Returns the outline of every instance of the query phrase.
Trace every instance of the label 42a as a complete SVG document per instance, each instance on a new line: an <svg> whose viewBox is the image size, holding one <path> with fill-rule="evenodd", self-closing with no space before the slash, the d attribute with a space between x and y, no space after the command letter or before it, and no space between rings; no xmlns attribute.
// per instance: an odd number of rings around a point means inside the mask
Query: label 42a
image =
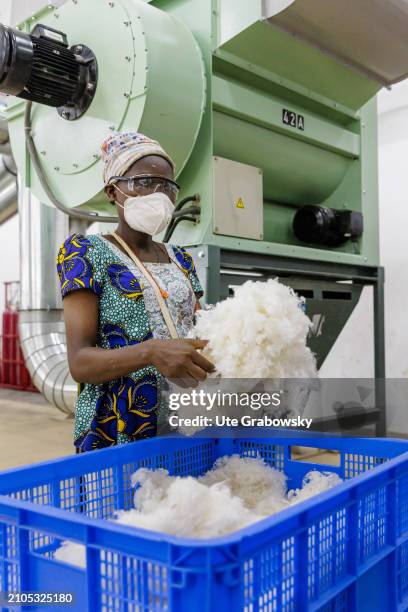
<svg viewBox="0 0 408 612"><path fill-rule="evenodd" d="M284 108L282 111L282 121L284 124L299 130L304 131L305 129L305 119L303 115L294 112Z"/></svg>

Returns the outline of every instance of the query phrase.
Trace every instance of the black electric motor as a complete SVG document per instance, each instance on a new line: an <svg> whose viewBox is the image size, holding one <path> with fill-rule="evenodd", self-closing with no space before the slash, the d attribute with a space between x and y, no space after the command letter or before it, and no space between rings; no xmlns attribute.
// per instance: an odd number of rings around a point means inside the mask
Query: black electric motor
<svg viewBox="0 0 408 612"><path fill-rule="evenodd" d="M95 94L97 83L97 64L95 56L86 45L76 45L70 48L66 34L48 26L37 24L30 34L0 24L0 91L28 100L57 108L59 113L64 119L73 120L81 116L89 107Z"/></svg>
<svg viewBox="0 0 408 612"><path fill-rule="evenodd" d="M293 220L293 230L296 237L299 241L307 243L330 247L340 246L349 240L354 241L363 234L363 215L359 212L347 210L337 210L321 206L313 205L305 205L297 210Z"/></svg>

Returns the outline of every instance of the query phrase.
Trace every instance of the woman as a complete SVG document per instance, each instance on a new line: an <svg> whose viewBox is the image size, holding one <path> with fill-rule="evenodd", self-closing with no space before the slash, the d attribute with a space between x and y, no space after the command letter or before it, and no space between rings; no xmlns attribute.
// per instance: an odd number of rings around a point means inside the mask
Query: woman
<svg viewBox="0 0 408 612"><path fill-rule="evenodd" d="M203 292L191 257L185 249L153 242L152 236L163 230L169 221L179 188L174 181L174 163L158 143L140 134L129 132L110 136L102 145L103 173L106 195L118 211L118 225L114 234L74 235L69 237L60 249L57 262L63 300L69 366L73 379L82 384L76 407L74 439L77 453L153 436L166 430L167 407L162 393L166 378L176 379L181 386L194 386L213 370L213 365L198 352L207 342L200 340L184 339L193 324L194 311Z"/></svg>

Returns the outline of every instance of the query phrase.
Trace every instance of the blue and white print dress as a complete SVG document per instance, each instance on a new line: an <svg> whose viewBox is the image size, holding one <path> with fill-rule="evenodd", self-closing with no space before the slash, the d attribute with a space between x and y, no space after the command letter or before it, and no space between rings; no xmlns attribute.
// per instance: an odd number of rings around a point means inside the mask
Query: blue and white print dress
<svg viewBox="0 0 408 612"><path fill-rule="evenodd" d="M72 291L92 290L99 297L99 317L97 347L114 350L153 338L166 339L170 336L152 288L130 258L100 234L87 235L75 234L68 238L60 248L57 258L57 269L63 298ZM105 447L154 436L164 427L167 421L167 407L164 394L165 378L152 366L148 366L120 378L98 385L86 383L80 392L76 404L74 442L79 452ZM148 263L144 264L160 285L169 294L167 304L180 337L185 337L193 323L196 301L203 293L191 255L183 248L166 245L171 263Z"/></svg>

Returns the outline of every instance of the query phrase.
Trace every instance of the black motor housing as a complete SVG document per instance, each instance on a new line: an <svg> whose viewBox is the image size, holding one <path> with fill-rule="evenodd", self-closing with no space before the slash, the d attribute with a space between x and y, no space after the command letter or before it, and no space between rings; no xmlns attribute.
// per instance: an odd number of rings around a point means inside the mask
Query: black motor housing
<svg viewBox="0 0 408 612"><path fill-rule="evenodd" d="M302 242L324 246L333 247L339 246L350 240L355 241L363 232L363 215L359 212L347 210L338 210L316 205L305 205L298 209L293 220L293 230L297 239Z"/></svg>
<svg viewBox="0 0 408 612"><path fill-rule="evenodd" d="M58 108L60 115L66 119L76 119L87 110L95 93L97 81L97 68L96 59L88 47L81 45L69 48L67 34L38 23L30 34L0 24L0 91L31 101Z"/></svg>

